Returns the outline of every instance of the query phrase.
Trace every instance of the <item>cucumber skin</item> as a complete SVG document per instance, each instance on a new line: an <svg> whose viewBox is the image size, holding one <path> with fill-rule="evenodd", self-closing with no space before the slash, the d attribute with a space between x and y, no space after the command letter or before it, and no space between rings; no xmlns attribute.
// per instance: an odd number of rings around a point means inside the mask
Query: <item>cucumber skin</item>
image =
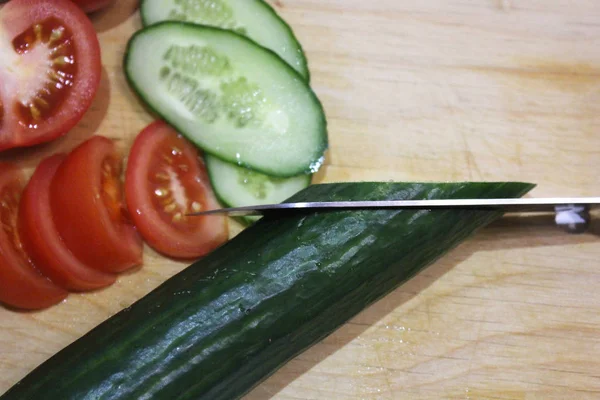
<svg viewBox="0 0 600 400"><path fill-rule="evenodd" d="M276 11L270 4L263 0L255 0L256 3L261 4L261 6L279 20L288 32L294 44L298 47L301 64L300 70L298 70L294 67L290 65L293 68L302 76L307 83L310 83L311 77L307 59L302 45L296 37L292 28ZM143 26L149 26L150 24L145 17L144 9L147 3L147 0L142 0L140 4L140 13Z"/></svg>
<svg viewBox="0 0 600 400"><path fill-rule="evenodd" d="M127 66L133 44L138 35L142 35L147 29L156 29L163 25L173 25L177 24L186 27L198 27L199 29L226 32L241 38L251 44L258 47L280 61L283 68L287 68L288 73L305 83L306 87L314 101L318 106L320 113L320 131L321 141L318 152L323 159L329 147L328 124L326 113L323 104L313 89L294 68L284 61L274 52L257 44L247 37L238 34L234 32L216 27L185 22L162 21L136 31L129 39L124 54L122 66L127 83L144 105L148 112L164 120L196 146L204 152L229 163L237 163L237 160L226 157L218 153L199 145L194 137L178 127L177 123L164 115L145 97L133 78L132 74ZM317 171L311 170L310 164L303 169L282 173L279 171L266 171L255 167L246 163L242 163L241 166L269 175L280 177L290 177L302 174L312 174ZM314 159L311 163L323 163L318 159Z"/></svg>
<svg viewBox="0 0 600 400"><path fill-rule="evenodd" d="M279 217L265 217L221 247L173 277L133 305L110 318L41 365L2 396L0 400L67 399L231 399L241 397L295 356L325 337L365 308L391 291L484 226L502 215L496 211L472 210L403 211L399 210L362 210L293 214ZM313 185L292 197L289 201L520 197L534 187L530 183L406 183L349 183Z"/></svg>

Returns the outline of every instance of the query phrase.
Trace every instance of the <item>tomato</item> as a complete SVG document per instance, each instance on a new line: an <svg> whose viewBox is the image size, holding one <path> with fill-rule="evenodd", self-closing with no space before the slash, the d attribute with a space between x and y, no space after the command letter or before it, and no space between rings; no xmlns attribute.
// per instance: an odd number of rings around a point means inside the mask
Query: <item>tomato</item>
<svg viewBox="0 0 600 400"><path fill-rule="evenodd" d="M0 301L15 308L32 310L46 308L59 302L66 298L68 293L54 284L35 269L30 259L23 249L17 229L17 220L19 200L24 186L24 179L21 173L15 165L6 163L0 163L0 220L1 224L0 233Z"/></svg>
<svg viewBox="0 0 600 400"><path fill-rule="evenodd" d="M86 265L76 258L67 247L57 231L53 221L50 203L50 186L56 171L66 156L58 154L44 160L39 164L24 191L20 201L18 220L19 233L25 250L29 255L38 269L47 276L55 283L66 289L81 291L96 289L108 286L115 282L117 276L98 271Z"/></svg>
<svg viewBox="0 0 600 400"><path fill-rule="evenodd" d="M67 246L77 258L87 265L104 272L120 272L141 264L143 244L128 216L123 199L123 192L120 177L122 170L122 159L111 139L100 136L94 136L75 148L58 167L50 186L50 200L53 219L58 232Z"/></svg>
<svg viewBox="0 0 600 400"><path fill-rule="evenodd" d="M12 0L0 10L0 150L33 145L50 141L64 134L77 124L90 106L98 88L101 76L101 59L99 42L92 23L82 10L68 0Z"/></svg>
<svg viewBox="0 0 600 400"><path fill-rule="evenodd" d="M126 200L134 222L145 241L157 251L172 257L185 259L203 256L225 242L228 238L227 218L223 216L190 217L185 215L190 212L218 208L218 203L210 185L205 167L195 146L194 146L163 121L156 121L145 128L137 137L130 151L125 181Z"/></svg>
<svg viewBox="0 0 600 400"><path fill-rule="evenodd" d="M80 7L86 12L92 12L100 10L110 5L115 0L71 0Z"/></svg>

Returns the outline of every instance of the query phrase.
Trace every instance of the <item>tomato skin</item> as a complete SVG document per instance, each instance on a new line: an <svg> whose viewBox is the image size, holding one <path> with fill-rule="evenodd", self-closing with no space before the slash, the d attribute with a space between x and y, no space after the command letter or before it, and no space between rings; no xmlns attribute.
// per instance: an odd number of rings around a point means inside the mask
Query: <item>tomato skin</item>
<svg viewBox="0 0 600 400"><path fill-rule="evenodd" d="M203 256L222 244L228 239L228 231L227 218L223 216L197 217L189 217L189 225L178 226L165 220L164 216L151 197L156 191L149 172L161 162L160 151L175 143L183 158L189 162L190 171L177 178L188 191L194 190L202 198L196 199L203 204L203 209L219 208L219 204L211 188L205 167L195 146L185 140L171 127L164 122L159 120L147 126L137 137L130 151L125 180L125 189L128 208L131 212L131 217L145 241L158 252L171 257L181 259L191 259Z"/></svg>
<svg viewBox="0 0 600 400"><path fill-rule="evenodd" d="M36 128L20 122L20 117L14 110L17 103L19 89L26 81L26 77L18 78L17 68L8 64L6 70L0 61L0 125L0 151L13 148L26 147L48 142L64 135L79 122L91 105L100 84L102 70L100 46L97 35L91 21L83 11L69 0L12 0L0 9L0 37L12 39L21 34L37 22L50 18L56 18L72 31L73 37L72 41L77 74L63 100L51 114L41 119ZM5 40L0 43L2 54L15 53L10 40ZM19 56L19 59L27 60L27 57Z"/></svg>
<svg viewBox="0 0 600 400"><path fill-rule="evenodd" d="M88 13L100 10L107 7L115 1L113 0L71 0L76 4L85 12Z"/></svg>
<svg viewBox="0 0 600 400"><path fill-rule="evenodd" d="M105 189L103 169L108 161L118 169L121 159L115 145L110 139L100 136L94 136L75 148L59 166L50 187L51 207L56 228L67 246L77 258L87 265L104 272L113 273L124 271L142 264L143 244L133 225L122 218L115 220L114 211L121 213L124 211L119 203L120 199L110 202L105 201ZM117 180L119 171L113 171L109 178ZM120 190L113 185L111 189Z"/></svg>
<svg viewBox="0 0 600 400"><path fill-rule="evenodd" d="M26 186L20 201L18 224L20 237L25 250L39 270L56 284L66 289L74 291L87 291L105 287L115 283L116 275L104 273L87 266L77 259L66 246L55 228L50 203L50 186L56 171L66 156L61 154L57 154L44 159L37 167L33 175Z"/></svg>
<svg viewBox="0 0 600 400"><path fill-rule="evenodd" d="M59 303L67 297L68 293L54 284L50 280L43 276L25 259L25 255L17 250L13 241L5 229L0 229L0 302L17 309L32 310L40 310ZM0 162L0 199L4 197L6 188L13 185L22 189L25 181L21 173L15 165ZM18 206L15 202L11 208L2 212L16 215ZM11 227L16 231L17 226Z"/></svg>

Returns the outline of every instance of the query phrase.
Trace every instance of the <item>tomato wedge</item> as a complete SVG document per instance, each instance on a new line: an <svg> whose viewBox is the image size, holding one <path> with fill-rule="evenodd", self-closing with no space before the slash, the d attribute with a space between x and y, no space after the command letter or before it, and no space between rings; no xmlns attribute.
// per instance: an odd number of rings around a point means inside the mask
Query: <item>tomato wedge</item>
<svg viewBox="0 0 600 400"><path fill-rule="evenodd" d="M100 272L84 264L73 255L59 235L54 224L50 203L50 186L57 169L65 158L61 153L47 158L39 164L24 191L20 201L18 220L19 233L24 249L31 258L38 269L47 276L55 283L63 288L75 291L84 291L96 289L108 286L115 282L117 275Z"/></svg>
<svg viewBox="0 0 600 400"><path fill-rule="evenodd" d="M137 137L130 151L125 182L126 199L134 222L142 236L150 246L159 252L172 257L184 259L201 257L228 240L227 218L223 216L197 217L187 217L188 212L218 208L218 203L210 185L206 170L197 150L194 146L163 121L156 121L145 128Z"/></svg>
<svg viewBox="0 0 600 400"><path fill-rule="evenodd" d="M123 192L120 177L122 169L122 159L111 139L100 136L94 136L75 148L58 167L50 187L50 200L53 219L58 232L67 246L78 259L95 269L106 272L120 272L141 264L143 245L141 239L129 219L123 198Z"/></svg>
<svg viewBox="0 0 600 400"><path fill-rule="evenodd" d="M99 42L92 23L83 11L69 0L12 0L0 9L0 150L33 145L50 141L65 134L79 121L90 106L98 88L101 76L101 59Z"/></svg>
<svg viewBox="0 0 600 400"><path fill-rule="evenodd" d="M1 224L0 233L0 301L15 308L32 310L43 309L58 303L67 297L68 293L54 284L35 269L28 256L23 249L17 229L18 204L24 185L24 178L16 165L0 162L0 220Z"/></svg>
<svg viewBox="0 0 600 400"><path fill-rule="evenodd" d="M100 10L110 5L115 0L71 0L86 12L88 13Z"/></svg>

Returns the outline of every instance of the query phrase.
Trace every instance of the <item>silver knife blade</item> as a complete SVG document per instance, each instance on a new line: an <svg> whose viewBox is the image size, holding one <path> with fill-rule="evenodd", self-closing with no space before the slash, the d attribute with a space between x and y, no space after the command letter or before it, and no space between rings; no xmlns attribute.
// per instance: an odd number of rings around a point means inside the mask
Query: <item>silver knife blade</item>
<svg viewBox="0 0 600 400"><path fill-rule="evenodd" d="M600 208L600 197L566 197L564 198L505 198L483 199L446 199L424 200L396 200L374 201L341 201L319 202L287 202L272 204L267 204L225 208L201 211L187 214L189 216L201 216L223 214L238 216L264 215L271 212L316 211L332 210L373 209L463 209L498 210L506 213L521 212L558 212L561 207L568 208L576 207L588 210Z"/></svg>

